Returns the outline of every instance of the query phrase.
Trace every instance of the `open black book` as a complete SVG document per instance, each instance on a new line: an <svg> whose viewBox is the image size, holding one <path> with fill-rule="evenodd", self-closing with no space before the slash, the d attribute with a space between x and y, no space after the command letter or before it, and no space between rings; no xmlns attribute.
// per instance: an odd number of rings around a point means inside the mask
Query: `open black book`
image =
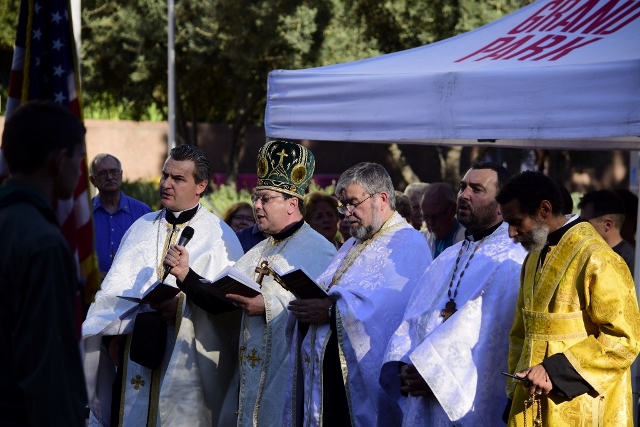
<svg viewBox="0 0 640 427"><path fill-rule="evenodd" d="M276 268L278 267L268 267L276 282L280 284L285 289L292 293L299 299L322 299L328 297L327 292L318 284L317 284L303 268L296 269L286 273L283 273Z"/></svg>
<svg viewBox="0 0 640 427"><path fill-rule="evenodd" d="M206 279L200 279L200 284L192 283L198 290L224 300L228 301L225 295L234 294L252 298L261 294L260 285L239 270L232 266L228 266L219 273L214 279L210 281Z"/></svg>
<svg viewBox="0 0 640 427"><path fill-rule="evenodd" d="M141 298L125 296L118 296L119 298L142 304L156 304L176 296L180 291L180 289L176 287L168 285L157 280L145 293Z"/></svg>

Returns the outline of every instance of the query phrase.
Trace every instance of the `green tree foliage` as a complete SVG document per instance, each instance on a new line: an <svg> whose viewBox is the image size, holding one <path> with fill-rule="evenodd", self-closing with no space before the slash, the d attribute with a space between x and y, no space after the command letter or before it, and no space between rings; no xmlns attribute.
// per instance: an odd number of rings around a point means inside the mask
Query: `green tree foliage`
<svg viewBox="0 0 640 427"><path fill-rule="evenodd" d="M6 51L7 50L12 51L15 43L16 31L18 19L20 0L0 0L0 50Z"/></svg>
<svg viewBox="0 0 640 427"><path fill-rule="evenodd" d="M13 49L15 41L18 19L20 0L0 0L0 97L3 105L0 107L0 111L4 112L6 100L8 92L9 79L12 61Z"/></svg>
<svg viewBox="0 0 640 427"><path fill-rule="evenodd" d="M189 125L202 121L227 123L232 131L232 150L227 172L228 184L234 185L247 125L262 123L266 98L267 74L274 69L296 69L356 60L426 44L460 33L493 20L519 7L515 0L392 0L176 0L176 65L178 142L197 144L197 126ZM121 117L139 120L167 116L167 21L166 0L133 0L121 1L83 0L83 44L82 63L85 104L93 111L106 110Z"/></svg>

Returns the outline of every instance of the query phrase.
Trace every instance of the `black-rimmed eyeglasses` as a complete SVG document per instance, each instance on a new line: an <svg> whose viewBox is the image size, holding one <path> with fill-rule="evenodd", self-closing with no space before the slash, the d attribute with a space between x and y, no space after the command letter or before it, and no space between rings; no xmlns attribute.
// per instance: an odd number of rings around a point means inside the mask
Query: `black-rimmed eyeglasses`
<svg viewBox="0 0 640 427"><path fill-rule="evenodd" d="M347 210L350 214L351 213L360 205L367 200L374 196L377 193L373 193L362 201L355 203L345 203L341 202L340 201L341 205L337 207L339 213L346 216Z"/></svg>
<svg viewBox="0 0 640 427"><path fill-rule="evenodd" d="M258 200L264 205L268 203L271 199L279 198L281 197L286 200L288 198L281 194L276 195L258 194L253 194L251 197L251 202L255 204Z"/></svg>
<svg viewBox="0 0 640 427"><path fill-rule="evenodd" d="M420 219L424 221L437 221L443 217L448 211L451 205L451 203L449 203L441 213L429 215L430 214L422 214L420 215Z"/></svg>
<svg viewBox="0 0 640 427"><path fill-rule="evenodd" d="M122 170L118 169L111 169L109 170L102 170L98 172L96 172L94 176L100 179L104 179L105 178L109 175L113 177L118 177Z"/></svg>

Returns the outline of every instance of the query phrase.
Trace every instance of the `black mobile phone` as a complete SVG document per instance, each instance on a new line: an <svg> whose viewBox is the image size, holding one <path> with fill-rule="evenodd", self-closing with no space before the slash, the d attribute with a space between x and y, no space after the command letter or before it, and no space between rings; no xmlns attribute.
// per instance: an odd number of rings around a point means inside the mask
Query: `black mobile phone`
<svg viewBox="0 0 640 427"><path fill-rule="evenodd" d="M506 376L520 381L524 381L525 379L526 378L519 377L513 374L505 372L501 372L501 374Z"/></svg>

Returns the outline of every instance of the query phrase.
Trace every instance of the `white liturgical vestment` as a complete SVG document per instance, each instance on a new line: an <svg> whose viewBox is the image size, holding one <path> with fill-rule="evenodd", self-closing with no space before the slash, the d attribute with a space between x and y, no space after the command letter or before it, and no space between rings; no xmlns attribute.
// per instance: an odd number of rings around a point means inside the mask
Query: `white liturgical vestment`
<svg viewBox="0 0 640 427"><path fill-rule="evenodd" d="M520 244L515 244L508 236L508 225L504 222L490 235L476 241L466 239L445 250L428 268L411 298L402 322L389 343L380 379L381 386L403 406L404 414L403 426L470 426L503 426L502 414L506 406L505 378L500 371L506 371L510 329L513 321L522 265L526 252ZM434 393L435 397L402 397L400 391L399 362L413 364ZM447 291L451 288L457 310L449 319L443 322L441 312L450 298Z"/></svg>
<svg viewBox="0 0 640 427"><path fill-rule="evenodd" d="M424 237L395 212L376 235L367 240L362 241L351 238L344 244L317 281L326 288L330 288L330 298L335 300L337 338L351 421L354 427L390 426L397 425L399 410L393 410L392 406L398 406L384 392L377 382L387 342L401 321L406 306L418 280L432 260L429 248ZM302 410L303 426L322 426L323 380L322 376L326 345L332 332L329 324L311 325L301 343L297 342L298 322L288 326L287 337L291 342L291 387L287 389L283 425L294 425ZM297 393L304 394L302 407L296 407ZM297 383L303 383L304 390L296 390ZM298 371L304 376L303 381L298 382Z"/></svg>
<svg viewBox="0 0 640 427"><path fill-rule="evenodd" d="M261 290L265 301L265 314L261 316L243 316L239 355L240 363L240 382L238 426L281 426L284 391L291 386L287 382L287 370L289 362L285 330L289 316L288 303L296 297L281 286L270 275L263 278ZM285 273L302 267L314 279L324 270L336 251L332 243L304 223L301 228L289 237L277 242L271 237L255 246L238 261L235 267L250 277L254 277L256 267L260 266L262 261L267 261L269 266Z"/></svg>
<svg viewBox="0 0 640 427"><path fill-rule="evenodd" d="M122 400L120 406L120 416L123 426L146 426L148 419L155 426L229 426L235 423L235 405L223 405L237 368L237 349L240 318L238 312L211 316L180 294L175 323L168 323L167 344L161 367L153 371L129 360L130 335L126 342ZM187 243L192 269L204 277L212 278L225 267L233 264L242 254L242 249L233 231L223 222L200 205L198 211L189 222L177 226L177 231L172 234L173 226L164 220L164 211L147 214L135 222L127 232L83 325L83 341L85 352L85 368L91 412L91 425L110 426L111 389L115 375L115 368L102 343L102 336L131 334L139 304L122 299L117 296L141 297L164 271L162 263L169 238L173 244L187 224L194 229L194 237ZM175 277L169 276L164 282L175 287ZM141 311L151 311L147 305L142 305Z"/></svg>

